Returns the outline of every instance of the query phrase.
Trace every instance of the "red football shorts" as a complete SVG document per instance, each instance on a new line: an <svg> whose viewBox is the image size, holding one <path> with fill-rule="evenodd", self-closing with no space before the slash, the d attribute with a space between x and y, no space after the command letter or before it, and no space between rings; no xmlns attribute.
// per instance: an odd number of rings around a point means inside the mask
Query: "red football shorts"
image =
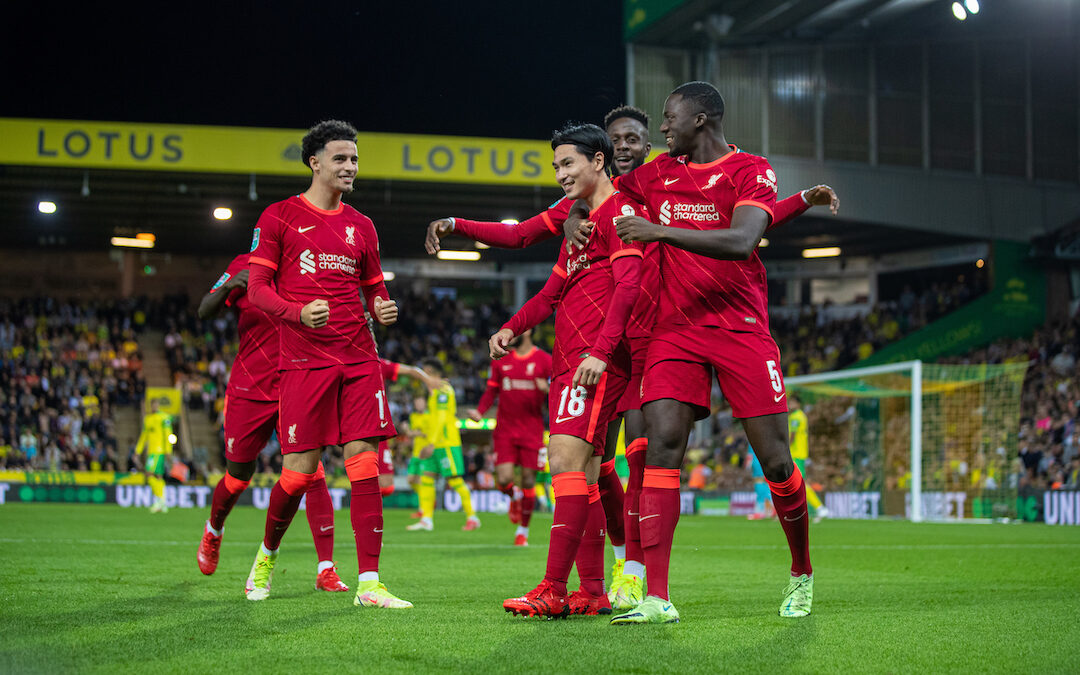
<svg viewBox="0 0 1080 675"><path fill-rule="evenodd" d="M777 346L769 334L753 332L738 332L715 327L672 325L657 332L651 339L641 390L641 404L661 399L673 399L693 406L698 420L708 416L710 411L711 377L715 370L717 381L736 418L742 419L786 412L788 408Z"/></svg>
<svg viewBox="0 0 1080 675"><path fill-rule="evenodd" d="M539 471L543 469L540 459L540 449L543 445L542 427L541 432L536 434L493 433L493 442L496 465L509 463L514 465Z"/></svg>
<svg viewBox="0 0 1080 675"><path fill-rule="evenodd" d="M225 395L223 413L226 450L225 455L227 460L237 463L248 463L256 460L257 456L266 445L270 438L278 419L278 401L259 401Z"/></svg>
<svg viewBox="0 0 1080 675"><path fill-rule="evenodd" d="M364 439L384 440L394 437L397 433L390 416L379 361L373 361L305 370L286 370L281 373L280 426L280 439L283 453L299 452L331 445L344 445L349 442Z"/></svg>
<svg viewBox="0 0 1080 675"><path fill-rule="evenodd" d="M631 355L631 372L629 382L622 396L617 405L616 412L621 414L629 410L638 410L641 406L640 394L641 390L641 381L645 368L649 341L650 337L630 337L628 339Z"/></svg>
<svg viewBox="0 0 1080 675"><path fill-rule="evenodd" d="M379 468L380 475L394 475L392 454L387 441L383 439L378 446Z"/></svg>
<svg viewBox="0 0 1080 675"><path fill-rule="evenodd" d="M568 434L582 439L594 446L594 455L603 456L608 424L615 415L617 406L629 381L625 376L605 371L596 385L571 387L574 370L555 376L551 383L549 393L550 435Z"/></svg>

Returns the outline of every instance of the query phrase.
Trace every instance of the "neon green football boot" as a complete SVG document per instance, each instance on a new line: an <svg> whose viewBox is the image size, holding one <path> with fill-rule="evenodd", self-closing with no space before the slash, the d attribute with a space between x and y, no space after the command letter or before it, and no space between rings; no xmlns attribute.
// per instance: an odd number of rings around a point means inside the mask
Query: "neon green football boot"
<svg viewBox="0 0 1080 675"><path fill-rule="evenodd" d="M613 617L610 622L613 625L656 623L664 624L669 623L678 623L680 619L679 614L670 601L650 595L632 610L626 613Z"/></svg>
<svg viewBox="0 0 1080 675"><path fill-rule="evenodd" d="M784 599L779 610L779 616L787 618L798 618L810 615L812 606L814 581L812 575L803 574L797 577L791 577L790 581L784 591Z"/></svg>
<svg viewBox="0 0 1080 675"><path fill-rule="evenodd" d="M358 606L392 609L403 609L412 608L413 604L397 597L388 591L386 586L378 581L371 581L359 582L358 588L353 605Z"/></svg>
<svg viewBox="0 0 1080 675"><path fill-rule="evenodd" d="M255 601L260 601L265 599L269 596L274 568L278 554L269 555L263 552L260 546L245 586L245 593L248 600Z"/></svg>

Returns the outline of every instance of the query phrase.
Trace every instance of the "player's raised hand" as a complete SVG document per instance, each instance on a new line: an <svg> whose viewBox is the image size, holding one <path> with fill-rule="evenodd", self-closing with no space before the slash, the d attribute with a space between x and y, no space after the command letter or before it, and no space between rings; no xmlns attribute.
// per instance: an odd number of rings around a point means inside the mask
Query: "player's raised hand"
<svg viewBox="0 0 1080 675"><path fill-rule="evenodd" d="M616 234L624 241L652 242L660 240L664 230L663 226L654 224L640 216L634 215L623 215L615 218Z"/></svg>
<svg viewBox="0 0 1080 675"><path fill-rule="evenodd" d="M428 254L435 255L440 249L440 240L451 234L454 230L454 224L452 220L448 218L443 218L431 222L428 227L425 240L425 249Z"/></svg>
<svg viewBox="0 0 1080 675"><path fill-rule="evenodd" d="M476 422L480 422L483 418L482 416L476 408L470 408L466 410L466 416L471 420Z"/></svg>
<svg viewBox="0 0 1080 675"><path fill-rule="evenodd" d="M230 289L236 288L245 289L247 288L249 275L249 271L246 267L224 284Z"/></svg>
<svg viewBox="0 0 1080 675"><path fill-rule="evenodd" d="M839 202L838 197L834 189L827 185L821 184L806 190L804 196L808 203L814 206L823 205L828 205L832 214L837 215L839 207Z"/></svg>
<svg viewBox="0 0 1080 675"><path fill-rule="evenodd" d="M509 353L508 348L508 343L514 336L512 330L503 328L489 338L489 354L492 359L496 359L504 357Z"/></svg>
<svg viewBox="0 0 1080 675"><path fill-rule="evenodd" d="M586 386L592 386L598 383L602 374L606 369L607 364L602 360L594 356L587 356L579 365L572 380L572 388L579 385Z"/></svg>
<svg viewBox="0 0 1080 675"><path fill-rule="evenodd" d="M329 306L327 300L317 299L304 306L301 310L301 322L306 326L310 328L319 328L327 325L329 318Z"/></svg>
<svg viewBox="0 0 1080 675"><path fill-rule="evenodd" d="M397 321L398 315L398 308L395 300L385 300L377 295L373 302L373 315L382 325L387 326L391 325Z"/></svg>

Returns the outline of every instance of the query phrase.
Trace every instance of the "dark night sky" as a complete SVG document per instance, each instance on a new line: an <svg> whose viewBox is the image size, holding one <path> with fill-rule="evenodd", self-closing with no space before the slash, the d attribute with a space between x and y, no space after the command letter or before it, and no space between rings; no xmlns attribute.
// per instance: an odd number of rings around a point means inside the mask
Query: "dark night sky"
<svg viewBox="0 0 1080 675"><path fill-rule="evenodd" d="M61 10L62 4L38 3L41 9L18 9L6 24L3 46L8 95L0 105L0 116L304 128L321 118L335 117L351 121L360 131L543 138L569 118L600 123L603 113L625 100L625 74L620 1L464 2L375 4L367 3L235 3L223 0L210 8L182 3L98 4L76 11Z"/></svg>

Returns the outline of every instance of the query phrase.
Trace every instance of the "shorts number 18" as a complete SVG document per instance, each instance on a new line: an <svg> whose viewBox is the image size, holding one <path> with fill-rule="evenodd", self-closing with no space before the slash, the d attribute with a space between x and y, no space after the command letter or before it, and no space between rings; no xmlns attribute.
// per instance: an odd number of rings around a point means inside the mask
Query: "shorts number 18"
<svg viewBox="0 0 1080 675"><path fill-rule="evenodd" d="M585 399L587 391L584 386L578 386L573 388L566 386L562 391L557 416L562 417L564 413L574 417L579 417L585 412Z"/></svg>

